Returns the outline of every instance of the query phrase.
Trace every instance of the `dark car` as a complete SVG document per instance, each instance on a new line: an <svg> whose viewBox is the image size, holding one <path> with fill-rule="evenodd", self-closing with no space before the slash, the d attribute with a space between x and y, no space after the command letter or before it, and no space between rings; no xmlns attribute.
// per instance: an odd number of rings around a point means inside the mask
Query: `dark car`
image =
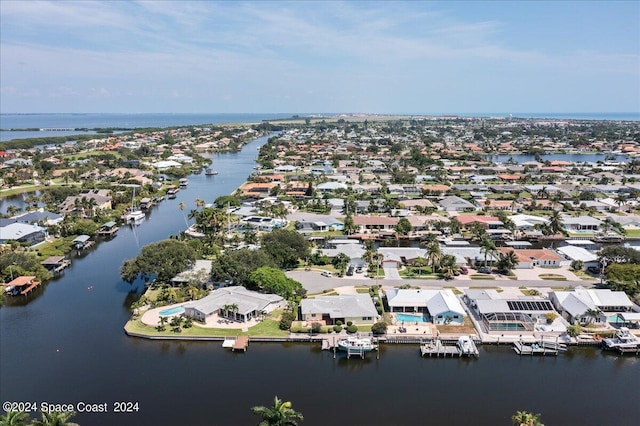
<svg viewBox="0 0 640 426"><path fill-rule="evenodd" d="M479 274L480 273L487 274L491 274L491 269L488 267L482 267L478 269Z"/></svg>

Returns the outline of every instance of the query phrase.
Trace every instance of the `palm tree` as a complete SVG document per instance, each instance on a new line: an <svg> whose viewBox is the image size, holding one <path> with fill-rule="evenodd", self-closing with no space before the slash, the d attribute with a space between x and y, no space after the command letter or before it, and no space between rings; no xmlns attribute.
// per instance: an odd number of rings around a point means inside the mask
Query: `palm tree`
<svg viewBox="0 0 640 426"><path fill-rule="evenodd" d="M519 263L518 258L516 254L512 249L507 254L501 253L498 260L497 265L498 269L503 272L507 273L515 267Z"/></svg>
<svg viewBox="0 0 640 426"><path fill-rule="evenodd" d="M548 225L550 229L553 234L562 233L563 229L563 225L562 218L557 210L554 210L550 216Z"/></svg>
<svg viewBox="0 0 640 426"><path fill-rule="evenodd" d="M0 416L0 426L26 426L29 419L29 415L23 411L8 411L4 416Z"/></svg>
<svg viewBox="0 0 640 426"><path fill-rule="evenodd" d="M512 422L514 426L544 426L540 420L540 414L533 414L526 411L519 411L514 415L512 417Z"/></svg>
<svg viewBox="0 0 640 426"><path fill-rule="evenodd" d="M47 412L43 411L42 416L40 420L34 420L30 425L37 426L78 426L78 424L67 421L76 415L76 411L61 412L57 411L53 411Z"/></svg>
<svg viewBox="0 0 640 426"><path fill-rule="evenodd" d="M586 310L585 314L587 317L587 324L591 324L596 321L598 317L602 312L600 309L596 308L592 309L590 309Z"/></svg>
<svg viewBox="0 0 640 426"><path fill-rule="evenodd" d="M435 271L435 266L437 262L441 259L442 253L439 242L436 240L429 242L426 248L427 250L425 257L428 264L432 267L432 272Z"/></svg>
<svg viewBox="0 0 640 426"><path fill-rule="evenodd" d="M497 249L494 243L490 238L486 237L481 240L479 244L481 253L484 253L484 265L486 268L487 264L487 259L489 254L494 255L497 251Z"/></svg>
<svg viewBox="0 0 640 426"><path fill-rule="evenodd" d="M457 263L456 265L456 260L455 256L451 255L444 255L440 260L439 266L439 270L442 275L447 279L451 279L459 269Z"/></svg>
<svg viewBox="0 0 640 426"><path fill-rule="evenodd" d="M258 416L262 419L258 426L296 426L299 421L303 421L304 419L303 415L292 408L292 403L289 401L284 401L275 396L273 407L256 406L251 408L252 413Z"/></svg>

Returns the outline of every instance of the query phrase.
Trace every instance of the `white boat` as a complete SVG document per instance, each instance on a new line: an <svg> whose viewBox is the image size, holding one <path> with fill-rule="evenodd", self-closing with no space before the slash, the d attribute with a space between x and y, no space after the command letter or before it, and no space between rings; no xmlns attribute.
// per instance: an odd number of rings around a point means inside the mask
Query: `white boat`
<svg viewBox="0 0 640 426"><path fill-rule="evenodd" d="M620 350L631 349L636 349L640 348L640 338L631 333L627 327L621 327L617 333L615 337L611 338L603 339L603 347L606 349L616 349Z"/></svg>
<svg viewBox="0 0 640 426"><path fill-rule="evenodd" d="M188 186L189 182L188 179L184 178L182 178L179 180L179 184L181 187L185 187Z"/></svg>
<svg viewBox="0 0 640 426"><path fill-rule="evenodd" d="M457 342L457 346L460 351L462 355L477 355L478 351L475 344L472 339L468 336L460 336Z"/></svg>
<svg viewBox="0 0 640 426"><path fill-rule="evenodd" d="M135 202L135 186L133 189L132 202L132 206L120 217L126 224L132 223L136 224L145 219L145 214L143 211L136 207Z"/></svg>
<svg viewBox="0 0 640 426"><path fill-rule="evenodd" d="M218 173L218 171L210 168L207 168L205 171L205 175L209 176L213 175L217 175Z"/></svg>
<svg viewBox="0 0 640 426"><path fill-rule="evenodd" d="M337 345L339 350L343 351L360 352L368 352L377 349L377 345L374 344L370 338L347 337L343 339L338 340Z"/></svg>

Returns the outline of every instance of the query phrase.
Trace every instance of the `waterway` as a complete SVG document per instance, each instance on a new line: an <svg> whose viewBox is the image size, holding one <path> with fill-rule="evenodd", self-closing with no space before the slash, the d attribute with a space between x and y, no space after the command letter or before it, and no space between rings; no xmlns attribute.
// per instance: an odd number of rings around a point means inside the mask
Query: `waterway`
<svg viewBox="0 0 640 426"><path fill-rule="evenodd" d="M190 210L198 197L208 202L237 188L251 171L260 146L266 142L266 137L246 146L241 152L214 155L213 165L219 172L218 176L191 175L189 188L180 191L176 200L166 200L151 211L147 221L134 228L123 227L113 240L100 243L97 248L76 259L61 279L52 282L21 304L0 308L0 400L46 403L108 403L109 413L82 413L73 419L82 425L248 425L258 423L248 408L255 405L270 405L274 395L293 401L294 407L305 415L304 425L351 424L356 425L463 424L486 425L510 425L510 416L519 409L540 413L546 425L635 425L640 412L638 403L640 359L602 353L598 348L572 350L556 358L520 358L507 347L482 347L479 360L420 358L417 345L383 346L379 359L370 354L365 360L345 358L320 351L319 344L251 344L247 353L237 354L222 349L220 342L158 342L126 337L122 328L129 317L130 286L118 277L123 259L136 256L143 245L163 239L186 228L180 201ZM113 404L120 401L138 402L139 412L113 413Z"/></svg>

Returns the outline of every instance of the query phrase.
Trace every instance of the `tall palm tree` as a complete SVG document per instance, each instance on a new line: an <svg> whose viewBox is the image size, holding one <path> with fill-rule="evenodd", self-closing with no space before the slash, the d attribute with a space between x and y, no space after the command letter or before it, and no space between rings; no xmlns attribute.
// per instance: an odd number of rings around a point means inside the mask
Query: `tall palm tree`
<svg viewBox="0 0 640 426"><path fill-rule="evenodd" d="M299 421L303 421L304 419L303 415L292 408L292 403L289 401L284 401L275 396L273 407L256 406L251 408L252 413L258 416L262 419L258 426L296 426Z"/></svg>
<svg viewBox="0 0 640 426"><path fill-rule="evenodd" d="M487 259L490 254L493 255L497 252L497 248L494 243L490 238L486 237L479 242L480 252L484 254L484 265L486 268L487 264Z"/></svg>
<svg viewBox="0 0 640 426"><path fill-rule="evenodd" d="M515 267L519 263L518 258L514 250L510 250L507 254L500 253L497 265L499 270L507 273Z"/></svg>
<svg viewBox="0 0 640 426"><path fill-rule="evenodd" d="M55 411L45 412L43 410L41 419L32 421L31 425L36 426L78 426L78 423L74 423L67 421L76 415L76 411L62 412Z"/></svg>
<svg viewBox="0 0 640 426"><path fill-rule="evenodd" d="M4 416L0 416L0 426L26 426L29 419L29 415L23 411L8 411Z"/></svg>
<svg viewBox="0 0 640 426"><path fill-rule="evenodd" d="M426 253L425 257L428 264L432 267L432 272L435 271L435 266L442 257L442 253L439 242L436 240L429 242L426 248Z"/></svg>
<svg viewBox="0 0 640 426"><path fill-rule="evenodd" d="M442 275L447 279L451 279L459 269L457 263L456 265L456 260L455 256L451 255L445 255L440 259L439 266L439 270Z"/></svg>
<svg viewBox="0 0 640 426"><path fill-rule="evenodd" d="M553 234L562 233L563 229L563 225L562 218L560 214L557 210L554 210L550 216L548 225L550 229Z"/></svg>
<svg viewBox="0 0 640 426"><path fill-rule="evenodd" d="M540 414L533 414L526 411L519 411L514 415L512 417L512 422L514 426L544 426L540 420Z"/></svg>

